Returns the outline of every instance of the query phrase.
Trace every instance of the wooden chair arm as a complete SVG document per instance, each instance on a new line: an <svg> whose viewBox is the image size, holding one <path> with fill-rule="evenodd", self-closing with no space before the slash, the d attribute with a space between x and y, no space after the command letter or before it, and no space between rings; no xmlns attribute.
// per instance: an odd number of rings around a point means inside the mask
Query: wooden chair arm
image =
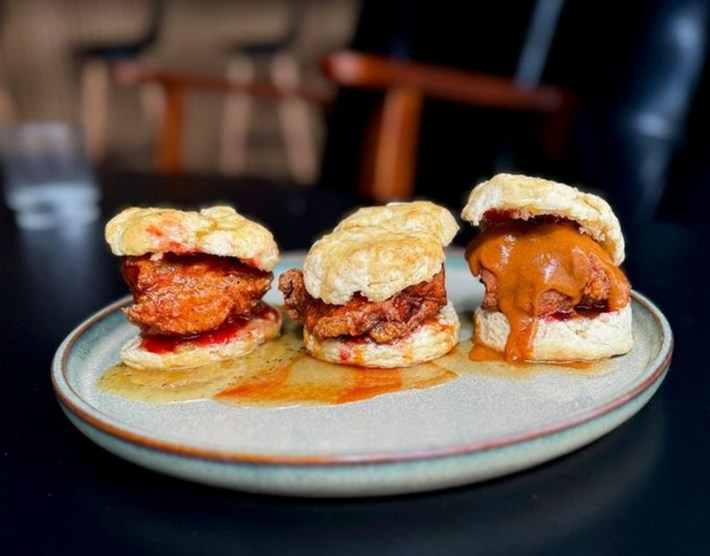
<svg viewBox="0 0 710 556"><path fill-rule="evenodd" d="M474 72L442 67L418 62L397 60L377 55L347 51L327 55L322 61L322 72L337 85L357 88L386 90L391 88L402 87L415 89L426 97L494 108L550 113L557 112L573 101L573 95L558 87L542 85L531 87L516 85L512 79Z"/></svg>
<svg viewBox="0 0 710 556"><path fill-rule="evenodd" d="M521 111L541 115L540 130L541 144L551 160L559 158L564 149L576 104L574 95L558 87L542 85L531 87L520 86L511 79L492 75L437 66L420 62L396 60L384 56L343 50L325 57L321 64L322 73L339 86L383 91L383 99L371 122L365 139L359 189L362 195L378 202L413 198L421 113L424 100L428 98L494 109Z"/></svg>
<svg viewBox="0 0 710 556"><path fill-rule="evenodd" d="M322 91L306 87L282 87L269 82L256 81L247 83L235 83L225 78L188 73L159 70L141 64L127 63L118 65L115 70L115 74L118 81L127 84L156 83L165 88L180 88L186 91L191 90L198 90L219 93L240 92L252 96L267 99L278 99L289 96L299 97L325 107L329 106L331 100L329 96Z"/></svg>

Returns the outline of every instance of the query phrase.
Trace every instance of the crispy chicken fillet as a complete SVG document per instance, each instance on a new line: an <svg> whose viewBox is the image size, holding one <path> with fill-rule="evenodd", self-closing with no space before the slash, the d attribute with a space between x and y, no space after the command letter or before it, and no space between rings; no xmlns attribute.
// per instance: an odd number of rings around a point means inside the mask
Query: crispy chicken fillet
<svg viewBox="0 0 710 556"><path fill-rule="evenodd" d="M368 337L379 344L389 343L407 334L429 318L437 314L447 301L445 286L445 275L443 269L430 281L410 286L398 294L382 302L376 303L371 302L361 295L357 294L345 305L328 304L319 299L313 298L306 290L303 276L300 270L292 269L280 276L279 289L283 292L286 308L290 318L301 321L318 339L333 338L343 336Z"/></svg>
<svg viewBox="0 0 710 556"><path fill-rule="evenodd" d="M123 257L122 262L122 273L134 297L134 304L125 310L129 319L141 328L143 334L178 335L193 335L212 330L238 316L248 316L260 303L262 297L270 287L273 276L271 272L263 272L245 265L235 258L200 254L194 255L181 255L167 254L155 261L148 256L138 257Z"/></svg>

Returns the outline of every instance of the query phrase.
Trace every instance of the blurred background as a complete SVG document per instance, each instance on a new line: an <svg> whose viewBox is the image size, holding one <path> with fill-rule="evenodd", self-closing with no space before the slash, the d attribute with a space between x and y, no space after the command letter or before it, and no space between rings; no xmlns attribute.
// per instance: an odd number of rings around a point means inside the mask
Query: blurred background
<svg viewBox="0 0 710 556"><path fill-rule="evenodd" d="M443 0L1 0L0 9L0 127L32 121L70 121L84 124L89 155L98 172L182 173L266 179L302 187L324 187L354 193L374 203L413 196L431 198L458 209L472 184L500 171L524 172L563 181L607 196L625 223L656 218L702 219L709 186L707 37L710 5L709 0L521 0L514 2L475 2Z"/></svg>

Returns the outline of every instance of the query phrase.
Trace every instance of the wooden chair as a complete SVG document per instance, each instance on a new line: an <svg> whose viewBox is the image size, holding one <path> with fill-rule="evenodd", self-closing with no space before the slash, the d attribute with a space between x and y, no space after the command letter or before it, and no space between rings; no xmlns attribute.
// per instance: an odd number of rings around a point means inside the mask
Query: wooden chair
<svg viewBox="0 0 710 556"><path fill-rule="evenodd" d="M410 199L414 196L415 175L421 117L424 101L429 98L500 110L509 110L540 115L542 123L538 131L543 150L552 161L562 156L575 106L575 98L568 92L556 87L546 86L522 87L510 79L414 62L394 60L386 57L349 51L328 55L322 62L322 72L338 86L382 91L382 99L369 127L362 151L360 195L375 202ZM156 147L156 162L158 171L173 173L182 171L183 165L182 150L185 96L190 92L239 93L263 99L297 98L327 109L332 99L324 92L299 86L278 86L271 82L253 82L237 83L223 78L174 73L134 65L119 68L118 80L127 83L155 83L164 91L165 104Z"/></svg>
<svg viewBox="0 0 710 556"><path fill-rule="evenodd" d="M338 86L382 91L382 99L367 131L361 164L360 194L378 203L413 198L420 125L423 106L425 99L434 99L493 109L539 114L543 117L539 133L542 148L551 160L559 159L563 152L576 103L572 94L560 88L542 85L529 87L520 86L512 79L409 61L397 60L377 55L348 51L328 55L322 62L322 72Z"/></svg>

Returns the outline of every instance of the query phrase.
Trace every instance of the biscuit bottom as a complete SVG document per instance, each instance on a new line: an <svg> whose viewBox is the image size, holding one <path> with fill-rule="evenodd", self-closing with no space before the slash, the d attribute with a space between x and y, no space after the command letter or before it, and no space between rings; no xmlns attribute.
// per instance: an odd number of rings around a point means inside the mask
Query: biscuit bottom
<svg viewBox="0 0 710 556"><path fill-rule="evenodd" d="M276 310L270 310L252 318L239 330L235 336L227 341L217 342L207 345L200 345L190 340L186 340L170 351L157 353L144 349L141 345L141 338L137 337L128 342L121 350L121 361L131 367L142 369L173 369L197 367L206 364L240 357L246 355L265 342L279 336L281 327L282 319L280 312Z"/></svg>
<svg viewBox="0 0 710 556"><path fill-rule="evenodd" d="M592 318L580 317L563 320L539 319L528 361L591 361L627 353L632 348L632 316L631 303L623 308L614 312L600 313ZM510 328L508 321L503 313L488 311L478 308L474 313L474 328L477 341L500 352L504 352Z"/></svg>
<svg viewBox="0 0 710 556"><path fill-rule="evenodd" d="M371 340L358 337L319 340L304 327L304 343L308 352L314 357L328 362L374 368L386 368L407 367L435 359L446 354L458 343L460 323L452 304L448 303L439 313L405 336L387 344L378 344Z"/></svg>

